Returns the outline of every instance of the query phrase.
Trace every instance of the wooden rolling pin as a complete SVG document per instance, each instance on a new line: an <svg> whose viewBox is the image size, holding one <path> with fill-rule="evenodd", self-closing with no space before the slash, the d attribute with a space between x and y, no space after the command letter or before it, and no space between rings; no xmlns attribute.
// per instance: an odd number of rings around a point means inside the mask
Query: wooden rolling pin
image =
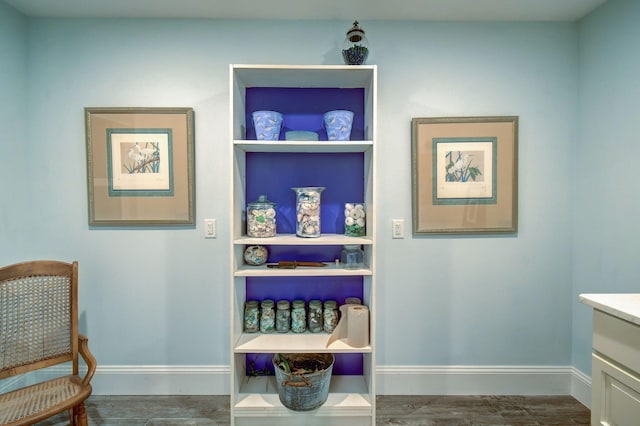
<svg viewBox="0 0 640 426"><path fill-rule="evenodd" d="M297 267L323 267L327 265L326 263L320 262L296 261L279 261L278 263L268 264L267 265L268 268L273 268L294 269Z"/></svg>

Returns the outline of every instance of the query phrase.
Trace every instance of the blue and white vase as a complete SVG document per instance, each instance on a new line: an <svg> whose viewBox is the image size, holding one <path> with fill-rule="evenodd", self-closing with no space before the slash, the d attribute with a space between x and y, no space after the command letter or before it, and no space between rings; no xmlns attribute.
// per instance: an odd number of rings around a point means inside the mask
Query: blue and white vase
<svg viewBox="0 0 640 426"><path fill-rule="evenodd" d="M344 110L335 110L324 113L324 123L329 141L349 141L351 132L354 114L352 111Z"/></svg>
<svg viewBox="0 0 640 426"><path fill-rule="evenodd" d="M279 140L280 131L283 121L283 116L281 113L274 111L262 110L253 112L252 115L257 140Z"/></svg>

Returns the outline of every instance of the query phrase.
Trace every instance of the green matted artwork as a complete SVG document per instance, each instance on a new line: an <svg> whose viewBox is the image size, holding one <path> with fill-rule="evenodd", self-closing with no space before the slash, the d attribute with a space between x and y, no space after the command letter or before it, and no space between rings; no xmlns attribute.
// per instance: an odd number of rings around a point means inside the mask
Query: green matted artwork
<svg viewBox="0 0 640 426"><path fill-rule="evenodd" d="M517 233L517 160L518 116L500 117L460 117L412 118L412 175L413 235L449 234Z"/></svg>
<svg viewBox="0 0 640 426"><path fill-rule="evenodd" d="M107 129L107 153L109 196L160 196L169 197L174 195L173 164L172 129Z"/></svg>
<svg viewBox="0 0 640 426"><path fill-rule="evenodd" d="M156 226L195 225L194 154L193 112L192 108L85 108L89 219L89 226Z"/></svg>

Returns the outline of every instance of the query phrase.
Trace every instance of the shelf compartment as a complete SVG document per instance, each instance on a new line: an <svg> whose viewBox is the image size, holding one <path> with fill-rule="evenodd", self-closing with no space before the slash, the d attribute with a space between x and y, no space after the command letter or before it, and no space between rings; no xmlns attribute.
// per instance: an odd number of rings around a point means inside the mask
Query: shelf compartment
<svg viewBox="0 0 640 426"><path fill-rule="evenodd" d="M261 241L258 245L264 246L268 253L267 263L259 266L247 265L242 258L245 249L245 245L234 246L238 262L235 263L234 277L302 276L365 276L372 275L368 254L372 245L364 245L365 251L365 267L358 269L345 269L343 264L335 262L340 260L343 245L291 245L265 244ZM269 268L280 261L321 262L326 266L310 267L300 266L292 269L282 268Z"/></svg>
<svg viewBox="0 0 640 426"><path fill-rule="evenodd" d="M272 110L281 113L284 118L279 136L279 140L284 140L286 132L303 130L315 132L318 136L319 141L328 141L323 119L326 112L336 110L348 110L354 113L350 137L356 140L366 140L365 109L365 87L349 88L325 87L271 87L262 85L257 87L245 87L245 140L256 140L256 133L253 122L252 112L263 110Z"/></svg>
<svg viewBox="0 0 640 426"><path fill-rule="evenodd" d="M234 353L323 353L327 352L338 353L369 353L373 350L370 345L360 348L355 348L347 344L346 338L335 341L328 347L326 345L330 337L329 333L314 333L306 332L301 334L291 333L270 333L266 334L258 333L245 333L241 334L234 348Z"/></svg>
<svg viewBox="0 0 640 426"><path fill-rule="evenodd" d="M246 299L238 300L239 307L247 300L258 300L271 299L275 300L284 299L291 301L295 299L309 300L316 299L323 301L334 300L340 305L344 304L347 297L359 297L367 306L369 302L364 296L369 290L370 277L354 276L324 276L320 277L308 276L278 276L270 277L263 276L259 277L252 277L240 278L236 280L241 289L245 289L244 295Z"/></svg>
<svg viewBox="0 0 640 426"><path fill-rule="evenodd" d="M281 139L287 130L303 130L316 131L321 139L326 139L322 117L325 112L337 109L346 109L353 110L355 114L351 137L355 139L374 140L375 100L376 75L374 66L358 66L351 68L340 66L310 66L230 65L231 78L230 85L234 120L232 124L233 139L256 139L251 114L255 110L275 110L284 114L284 127L281 131Z"/></svg>
<svg viewBox="0 0 640 426"><path fill-rule="evenodd" d="M303 418L308 418L308 412L298 412L287 408L280 402L274 376L268 377L246 377L241 385L236 401L232 401L234 412L237 417L299 417L301 422ZM365 381L362 376L344 376L332 375L328 397L327 401L320 407L313 411L314 416L351 417L369 417L369 423L373 407Z"/></svg>
<svg viewBox="0 0 640 426"><path fill-rule="evenodd" d="M359 152L352 153L319 153L315 154L297 153L247 153L245 159L246 201L256 200L261 195L266 195L268 199L277 204L276 210L277 232L281 234L296 234L296 193L291 189L298 187L323 187L320 212L321 232L328 234L344 233L344 205L348 202L366 202L365 186L366 176L364 154ZM308 240L313 238L298 238Z"/></svg>

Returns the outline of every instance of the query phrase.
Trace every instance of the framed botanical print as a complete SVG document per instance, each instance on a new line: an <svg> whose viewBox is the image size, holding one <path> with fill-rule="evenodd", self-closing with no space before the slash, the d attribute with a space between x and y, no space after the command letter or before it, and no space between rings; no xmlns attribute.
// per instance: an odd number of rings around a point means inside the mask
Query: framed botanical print
<svg viewBox="0 0 640 426"><path fill-rule="evenodd" d="M195 225L194 161L194 127L193 110L189 108L85 108L86 145L87 149L88 205L90 226L150 226Z"/></svg>
<svg viewBox="0 0 640 426"><path fill-rule="evenodd" d="M412 175L413 235L444 234L517 233L517 162L518 116L494 117L412 118Z"/></svg>

